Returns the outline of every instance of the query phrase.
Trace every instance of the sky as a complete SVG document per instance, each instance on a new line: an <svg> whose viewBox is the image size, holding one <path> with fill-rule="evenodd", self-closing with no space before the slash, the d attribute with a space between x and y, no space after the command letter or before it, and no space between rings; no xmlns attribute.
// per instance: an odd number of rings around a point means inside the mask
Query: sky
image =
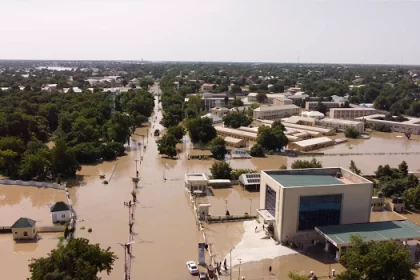
<svg viewBox="0 0 420 280"><path fill-rule="evenodd" d="M327 63L398 64L420 64L420 1L332 0L125 0L0 0L0 59L106 60L193 61Z"/></svg>

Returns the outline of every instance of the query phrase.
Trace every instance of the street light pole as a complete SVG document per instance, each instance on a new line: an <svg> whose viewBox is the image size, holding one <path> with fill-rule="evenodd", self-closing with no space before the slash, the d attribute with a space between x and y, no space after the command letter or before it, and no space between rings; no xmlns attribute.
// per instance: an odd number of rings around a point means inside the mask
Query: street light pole
<svg viewBox="0 0 420 280"><path fill-rule="evenodd" d="M233 270L232 261L232 248L230 251L230 280L232 280L232 268Z"/></svg>
<svg viewBox="0 0 420 280"><path fill-rule="evenodd" d="M252 205L252 199L249 199L250 203L250 209L249 214L251 217Z"/></svg>
<svg viewBox="0 0 420 280"><path fill-rule="evenodd" d="M137 159L135 159L136 165L136 177L138 177L138 169L137 165L139 160Z"/></svg>
<svg viewBox="0 0 420 280"><path fill-rule="evenodd" d="M227 212L227 206L228 200L226 198L225 203L226 208L225 206L226 211L224 212Z"/></svg>

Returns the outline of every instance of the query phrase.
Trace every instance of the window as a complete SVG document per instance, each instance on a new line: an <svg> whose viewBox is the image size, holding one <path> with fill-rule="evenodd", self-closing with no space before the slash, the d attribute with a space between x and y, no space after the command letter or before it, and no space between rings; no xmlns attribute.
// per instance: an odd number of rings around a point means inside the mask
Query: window
<svg viewBox="0 0 420 280"><path fill-rule="evenodd" d="M26 236L28 236L28 233L25 231L23 235Z"/></svg>
<svg viewBox="0 0 420 280"><path fill-rule="evenodd" d="M323 226L336 225L340 224L341 216L341 212L342 194L338 195L333 195L311 196L304 196L300 197L299 214L298 229L299 231L314 230L315 227L319 226Z"/></svg>
<svg viewBox="0 0 420 280"><path fill-rule="evenodd" d="M276 217L276 193L270 186L266 185L266 194L265 209L274 217Z"/></svg>
<svg viewBox="0 0 420 280"><path fill-rule="evenodd" d="M62 218L66 218L66 215L64 214L62 214Z"/></svg>

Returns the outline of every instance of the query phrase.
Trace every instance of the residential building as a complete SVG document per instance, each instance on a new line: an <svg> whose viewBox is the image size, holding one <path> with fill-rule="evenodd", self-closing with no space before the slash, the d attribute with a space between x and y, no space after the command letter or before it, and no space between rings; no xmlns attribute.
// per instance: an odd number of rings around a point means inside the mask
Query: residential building
<svg viewBox="0 0 420 280"><path fill-rule="evenodd" d="M263 119L274 120L292 116L295 115L299 115L301 110L301 108L297 106L292 104L293 105L262 105L254 110L253 113L253 118L256 119Z"/></svg>
<svg viewBox="0 0 420 280"><path fill-rule="evenodd" d="M261 174L259 173L248 173L244 174L241 174L239 177L239 181L242 186L247 189L250 190L258 191L260 187L260 178Z"/></svg>
<svg viewBox="0 0 420 280"><path fill-rule="evenodd" d="M228 108L224 107L214 107L216 108L212 108L210 111L212 114L217 116L221 118L222 118L229 113L230 110Z"/></svg>
<svg viewBox="0 0 420 280"><path fill-rule="evenodd" d="M324 239L316 232L315 227L321 227L347 224L368 223L370 219L371 201L373 193L373 183L366 179L346 169L334 167L334 168L299 169L289 170L273 170L261 171L259 220L264 223L272 223L274 227L274 238L282 242L291 241L295 243Z"/></svg>
<svg viewBox="0 0 420 280"><path fill-rule="evenodd" d="M420 119L416 118L408 117L408 121L398 122L394 121L390 121L384 120L385 116L384 114L373 114L375 115L371 115L363 117L356 118L356 120L361 121L372 126L378 125L383 125L387 126L392 130L390 131L404 133L408 132L413 134L420 135Z"/></svg>
<svg viewBox="0 0 420 280"><path fill-rule="evenodd" d="M248 102L257 102L257 97L258 93L249 93L247 97L248 97Z"/></svg>
<svg viewBox="0 0 420 280"><path fill-rule="evenodd" d="M204 83L201 87L202 90L205 91L212 91L213 89L213 84L209 83Z"/></svg>
<svg viewBox="0 0 420 280"><path fill-rule="evenodd" d="M361 121L356 121L340 119L326 118L322 118L324 119L318 120L316 121L316 125L320 127L328 128L335 129L333 130L344 132L347 128L352 127L356 129L359 133L359 134L363 134L364 132L364 123Z"/></svg>
<svg viewBox="0 0 420 280"><path fill-rule="evenodd" d="M341 103L340 102L328 101L322 101L321 103L327 108L327 112L328 111L332 108L339 108ZM315 101L309 101L305 103L305 109L308 111L312 111L316 110L319 102Z"/></svg>
<svg viewBox="0 0 420 280"><path fill-rule="evenodd" d="M324 114L318 111L305 111L301 113L301 116L307 118L317 119L318 120L324 118L325 116Z"/></svg>
<svg viewBox="0 0 420 280"><path fill-rule="evenodd" d="M200 117L203 118L209 118L211 119L213 124L222 123L223 121L224 120L220 117L211 113L208 113Z"/></svg>
<svg viewBox="0 0 420 280"><path fill-rule="evenodd" d="M270 94L266 94L267 98L268 105L269 104L274 104L274 100L277 98L283 98L286 96L282 93L272 93Z"/></svg>
<svg viewBox="0 0 420 280"><path fill-rule="evenodd" d="M289 105L293 104L293 101L291 99L284 97L278 97L273 99L273 104L276 105Z"/></svg>
<svg viewBox="0 0 420 280"><path fill-rule="evenodd" d="M332 101L343 103L346 102L348 102L348 96L341 96L333 95L332 97L331 95Z"/></svg>
<svg viewBox="0 0 420 280"><path fill-rule="evenodd" d="M288 149L294 150L298 150L304 152L315 150L323 148L330 146L335 145L335 141L332 139L328 137L321 137L317 138L314 138L300 141L294 142L288 144Z"/></svg>
<svg viewBox="0 0 420 280"><path fill-rule="evenodd" d="M215 126L216 132L218 136L226 137L230 137L247 140L248 141L256 141L257 135L257 133L249 132L236 129L228 128L227 127Z"/></svg>
<svg viewBox="0 0 420 280"><path fill-rule="evenodd" d="M52 218L52 222L55 223L62 222L66 222L70 220L71 219L71 215L70 206L65 203L61 201L60 201L51 206L50 210Z"/></svg>
<svg viewBox="0 0 420 280"><path fill-rule="evenodd" d="M13 239L16 240L27 240L34 239L37 233L36 225L36 221L33 220L29 218L21 217L11 226L11 228L13 235Z"/></svg>
<svg viewBox="0 0 420 280"><path fill-rule="evenodd" d="M375 114L377 113L377 110L373 108L360 107L358 108L334 108L330 109L330 114L328 115L332 118L339 119L355 119L357 118Z"/></svg>
<svg viewBox="0 0 420 280"><path fill-rule="evenodd" d="M240 139L228 136L224 138L226 145L231 147L238 148L246 147L246 140L244 139Z"/></svg>

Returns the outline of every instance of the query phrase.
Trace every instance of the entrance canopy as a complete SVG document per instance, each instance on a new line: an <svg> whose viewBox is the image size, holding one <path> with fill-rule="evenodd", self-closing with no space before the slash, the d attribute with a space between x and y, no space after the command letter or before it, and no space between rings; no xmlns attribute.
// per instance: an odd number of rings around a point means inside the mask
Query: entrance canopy
<svg viewBox="0 0 420 280"><path fill-rule="evenodd" d="M406 220L401 221L396 221L376 222L360 224L350 224L333 226L319 227L315 227L315 230L330 242L337 248L350 245L350 237L353 235L359 235L366 241L375 241L398 240L402 241L407 240L420 240L420 226Z"/></svg>
<svg viewBox="0 0 420 280"><path fill-rule="evenodd" d="M270 222L275 221L275 217L273 217L273 216L268 210L264 209L258 209L257 211L262 218L263 218L265 222Z"/></svg>

